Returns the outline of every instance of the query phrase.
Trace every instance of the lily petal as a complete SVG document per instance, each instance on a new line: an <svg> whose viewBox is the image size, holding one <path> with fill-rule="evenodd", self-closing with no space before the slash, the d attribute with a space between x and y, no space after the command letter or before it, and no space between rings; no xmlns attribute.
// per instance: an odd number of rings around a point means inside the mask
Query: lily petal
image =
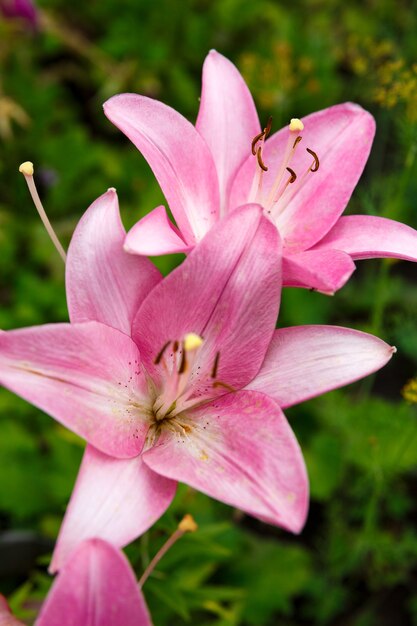
<svg viewBox="0 0 417 626"><path fill-rule="evenodd" d="M66 271L67 299L71 322L82 322L92 320L98 321L118 329L130 335L133 318L145 297L161 278L161 274L148 259L132 257L122 249L126 234L121 222L116 191L111 189L93 203L81 219L74 233L68 252Z"/></svg>
<svg viewBox="0 0 417 626"><path fill-rule="evenodd" d="M380 257L398 258L417 262L417 231L406 225L390 219L374 216L362 215L342 216L328 234L313 249L320 250L336 249L345 251L355 260Z"/></svg>
<svg viewBox="0 0 417 626"><path fill-rule="evenodd" d="M221 213L226 212L231 183L237 170L249 153L252 140L260 131L260 124L252 96L245 82L236 67L226 58L212 49L205 59L203 67L203 80L200 107L196 124L196 128L206 141L212 153L219 180Z"/></svg>
<svg viewBox="0 0 417 626"><path fill-rule="evenodd" d="M248 383L259 370L274 330L278 311L281 286L280 257L280 248L277 231L271 222L262 216L261 208L255 205L249 205L231 213L217 224L181 265L168 275L151 293L140 309L133 325L133 336L147 370L157 377L162 368L155 368L154 361L163 346L170 341L181 341L185 334L192 332L204 337L204 343L199 352L200 378L212 367L217 352L221 352L217 377L223 382L238 388Z"/></svg>
<svg viewBox="0 0 417 626"><path fill-rule="evenodd" d="M217 220L219 205L219 195L217 175L214 163L208 147L193 125L173 109L153 99L133 94L124 94L113 97L104 104L104 113L137 147L149 163L163 191L175 219L187 243L193 244L200 240Z"/></svg>
<svg viewBox="0 0 417 626"><path fill-rule="evenodd" d="M260 372L247 388L268 394L283 408L294 405L329 391L356 381L378 370L388 362L396 350L373 335L351 329L333 326L311 325L280 329L276 331Z"/></svg>
<svg viewBox="0 0 417 626"><path fill-rule="evenodd" d="M140 368L140 357L136 346L130 338L121 332L97 322L89 322L81 324L54 324L8 331L0 334L0 383L50 415L107 454L123 458L135 456L140 452L149 426L144 418L145 410L139 407L145 402L147 391L143 373Z"/></svg>
<svg viewBox="0 0 417 626"><path fill-rule="evenodd" d="M41 610L36 626L92 626L151 626L151 620L142 594L138 587L134 573L126 557L112 546L104 541L96 538L82 543L56 579Z"/></svg>
<svg viewBox="0 0 417 626"><path fill-rule="evenodd" d="M51 573L61 569L74 549L84 540L96 537L106 540L116 547L123 547L144 533L165 512L175 495L176 483L153 472L143 462L141 456L130 459L115 459L100 452L92 446L87 446L77 480L58 538L50 568Z"/></svg>
<svg viewBox="0 0 417 626"><path fill-rule="evenodd" d="M148 256L155 256L176 253L187 252L190 248L182 238L180 232L172 223L168 217L166 210L163 206L159 206L152 211L135 224L129 232L126 237L124 248L126 252Z"/></svg>
<svg viewBox="0 0 417 626"><path fill-rule="evenodd" d="M338 250L328 249L324 250L310 250L296 254L283 256L283 286L302 287L319 291L328 295L332 295L345 284L355 269L355 265L349 255Z"/></svg>
<svg viewBox="0 0 417 626"><path fill-rule="evenodd" d="M308 481L301 451L293 433L282 411L272 400L263 394L244 391L226 395L212 403L193 410L187 434L175 436L167 432L162 434L158 444L144 454L144 461L155 471L172 479L182 481L214 498L241 509L253 516L298 533L304 525L308 506Z"/></svg>
<svg viewBox="0 0 417 626"><path fill-rule="evenodd" d="M319 241L333 226L345 208L361 175L370 151L375 131L375 123L373 117L358 105L346 102L312 114L303 118L304 128L301 141L297 147L290 166L297 174L299 180L288 187L281 201L282 211L277 220L277 225L283 238L284 249L293 253L300 252L309 248ZM273 185L284 155L290 132L287 127L267 139L263 151L263 160L269 170L263 174L263 196L267 196ZM248 200L253 178L257 166L255 157L250 156L240 169L234 181L231 197L231 205L239 206ZM306 148L313 150L319 156L320 166L318 171L309 173L304 177L313 160Z"/></svg>

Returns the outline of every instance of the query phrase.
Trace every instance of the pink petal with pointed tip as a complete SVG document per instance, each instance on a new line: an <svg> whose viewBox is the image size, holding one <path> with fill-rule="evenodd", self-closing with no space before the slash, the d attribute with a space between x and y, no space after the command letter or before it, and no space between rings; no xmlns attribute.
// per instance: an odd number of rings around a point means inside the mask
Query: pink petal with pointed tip
<svg viewBox="0 0 417 626"><path fill-rule="evenodd" d="M92 204L81 219L74 233L69 247L66 268L67 299L71 322L81 322L91 320L98 321L118 329L130 335L132 320L144 298L161 278L161 274L148 259L133 257L122 250L126 234L120 219L117 195L114 190L109 190Z"/></svg>
<svg viewBox="0 0 417 626"><path fill-rule="evenodd" d="M124 248L127 252L141 255L154 256L176 253L187 252L191 247L184 242L178 230L170 221L164 207L160 205L135 224L128 233L125 241Z"/></svg>
<svg viewBox="0 0 417 626"><path fill-rule="evenodd" d="M244 391L227 395L209 404L190 411L190 432L185 435L175 436L166 431L162 434L158 444L144 454L144 461L155 471L173 479L182 481L214 498L241 509L253 516L298 533L305 523L308 506L308 481L301 451L293 433L282 411L272 400L263 394Z"/></svg>
<svg viewBox="0 0 417 626"><path fill-rule="evenodd" d="M140 358L136 345L127 335L97 322L88 322L81 324L53 324L10 331L0 334L0 383L47 413L107 454L122 458L136 456L142 448L149 427L144 412L137 406L146 404L148 392L145 379L140 367Z"/></svg>
<svg viewBox="0 0 417 626"><path fill-rule="evenodd" d="M132 569L125 555L106 542L96 538L82 543L74 553L62 571L55 580L41 611L35 626L152 626L148 610Z"/></svg>
<svg viewBox="0 0 417 626"><path fill-rule="evenodd" d="M105 540L118 547L123 547L141 535L165 512L175 495L176 483L155 473L144 464L140 456L132 459L115 459L100 452L92 446L87 446L77 480L58 538L50 568L51 573L59 570L65 563L69 555L83 540L97 537Z"/></svg>
<svg viewBox="0 0 417 626"><path fill-rule="evenodd" d="M375 216L361 215L341 217L329 233L313 249L320 250L334 249L343 250L356 260L379 257L386 257L417 261L417 231L406 225L390 219Z"/></svg>
<svg viewBox="0 0 417 626"><path fill-rule="evenodd" d="M219 380L237 388L248 383L259 370L274 330L278 312L281 286L280 257L280 248L277 231L270 221L263 217L260 206L250 205L230 214L217 224L181 265L168 275L151 293L139 311L133 327L133 336L148 371L153 371L156 378L166 376L162 366L155 368L154 361L163 346L169 341L182 340L186 333L196 333L204 338L204 342L198 353L199 370L195 385L207 388L207 379L211 389L213 381L207 373L212 369L216 353L221 351L217 376Z"/></svg>
<svg viewBox="0 0 417 626"><path fill-rule="evenodd" d="M219 180L221 213L227 211L228 197L232 181L237 170L244 160L250 153L252 140L260 131L260 124L252 96L245 82L236 67L226 58L212 49L204 61L201 99L196 128L206 141L212 153Z"/></svg>
<svg viewBox="0 0 417 626"><path fill-rule="evenodd" d="M283 238L284 249L294 253L308 249L320 240L333 226L345 208L361 175L370 151L375 131L375 123L373 117L358 105L346 102L312 114L302 119L304 126L302 140L298 145L290 165L300 179L287 188L285 198L291 198L285 210L277 220L277 225ZM263 160L269 170L263 174L263 196L266 197L274 182L282 160L289 135L287 126L266 141L263 151ZM254 173L257 167L255 158L251 155L240 169L234 181L231 197L231 208L236 207L248 201ZM319 171L307 174L303 185L298 188L298 184L314 159L305 149L316 151L320 161Z"/></svg>
<svg viewBox="0 0 417 626"><path fill-rule="evenodd" d="M0 593L0 626L25 626L23 622L14 617L10 610L7 602L5 598Z"/></svg>
<svg viewBox="0 0 417 626"><path fill-rule="evenodd" d="M333 326L311 325L280 329L276 331L260 372L247 388L269 394L283 409L358 380L378 370L389 361L395 349L373 335L351 329Z"/></svg>
<svg viewBox="0 0 417 626"><path fill-rule="evenodd" d="M296 254L283 256L283 282L284 286L302 287L319 291L328 295L332 295L345 284L355 269L355 265L349 255L344 252L330 249L331 250L310 250Z"/></svg>
<svg viewBox="0 0 417 626"><path fill-rule="evenodd" d="M124 94L113 97L104 104L104 113L135 145L139 149L150 165L162 189L179 228L185 240L191 245L202 238L217 219L219 207L219 194L217 174L209 148L191 123L173 109L153 99L134 94Z"/></svg>

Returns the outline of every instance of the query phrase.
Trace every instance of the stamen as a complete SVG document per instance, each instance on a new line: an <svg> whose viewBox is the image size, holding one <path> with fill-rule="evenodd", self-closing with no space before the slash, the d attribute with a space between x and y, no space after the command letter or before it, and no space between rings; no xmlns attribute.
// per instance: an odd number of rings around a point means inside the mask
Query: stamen
<svg viewBox="0 0 417 626"><path fill-rule="evenodd" d="M157 365L160 363L165 352L169 345L170 345L171 341L170 340L166 342L156 357L154 361L154 364Z"/></svg>
<svg viewBox="0 0 417 626"><path fill-rule="evenodd" d="M142 588L144 584L159 562L162 558L175 543L179 539L187 532L195 532L198 528L198 526L193 518L189 513L180 521L177 528L171 536L160 549L146 568L137 585Z"/></svg>
<svg viewBox="0 0 417 626"><path fill-rule="evenodd" d="M263 132L264 134L264 139L266 139L270 133L272 126L272 121L273 119L271 115L268 119L266 127L265 127Z"/></svg>
<svg viewBox="0 0 417 626"><path fill-rule="evenodd" d="M283 192L281 193L279 198L277 198L272 211L277 219L277 226L282 229L285 229L293 213L291 206L291 202L294 197L302 187L305 181L310 174L310 172L317 172L320 165L319 159L317 153L309 148L305 150L313 157L314 161L298 179L297 185L292 188L290 193L283 199ZM284 189L285 192L288 183Z"/></svg>
<svg viewBox="0 0 417 626"><path fill-rule="evenodd" d="M66 254L47 216L41 201L33 178L34 168L31 162L27 161L20 165L19 170L24 176L30 193L36 208L43 223L50 238L64 262L66 262Z"/></svg>
<svg viewBox="0 0 417 626"><path fill-rule="evenodd" d="M179 343L176 339L176 341L174 341L173 346L173 352L176 353L178 351L179 347Z"/></svg>
<svg viewBox="0 0 417 626"><path fill-rule="evenodd" d="M220 352L217 352L215 358L211 374L211 378L215 379L217 374L219 362L220 356Z"/></svg>
<svg viewBox="0 0 417 626"><path fill-rule="evenodd" d="M180 365L178 370L178 374L180 374L180 375L184 373L187 367L186 351L185 346L185 342L183 342L183 348L182 352Z"/></svg>
<svg viewBox="0 0 417 626"><path fill-rule="evenodd" d="M261 155L262 149L260 146L257 150L257 160L260 167L264 172L268 171L268 167L265 165L262 159L262 153Z"/></svg>
<svg viewBox="0 0 417 626"><path fill-rule="evenodd" d="M294 170L293 170L289 167L286 168L286 169L290 174L291 176L287 183L291 184L294 183L297 178L297 175Z"/></svg>
<svg viewBox="0 0 417 626"><path fill-rule="evenodd" d="M272 126L272 117L271 115L268 119L267 124L263 130L253 138L251 145L251 150L254 157L257 153L256 146L259 141L262 140L264 141L268 136L270 133Z"/></svg>
<svg viewBox="0 0 417 626"><path fill-rule="evenodd" d="M264 136L264 131L262 131L262 132L255 136L253 140L252 139L251 148L252 153L255 157L256 153L256 145L260 139L261 140Z"/></svg>
<svg viewBox="0 0 417 626"><path fill-rule="evenodd" d="M292 150L293 149L294 150L298 144L302 139L302 136L300 135L298 135L295 140L293 146Z"/></svg>
<svg viewBox="0 0 417 626"><path fill-rule="evenodd" d="M219 381L215 381L212 386L215 388L222 387L231 392L236 392L237 390L230 385L226 383Z"/></svg>
<svg viewBox="0 0 417 626"><path fill-rule="evenodd" d="M308 148L306 148L306 151L313 156L314 160L314 165L310 167L310 171L312 172L316 172L319 168L319 164L320 166L318 155L312 150Z"/></svg>

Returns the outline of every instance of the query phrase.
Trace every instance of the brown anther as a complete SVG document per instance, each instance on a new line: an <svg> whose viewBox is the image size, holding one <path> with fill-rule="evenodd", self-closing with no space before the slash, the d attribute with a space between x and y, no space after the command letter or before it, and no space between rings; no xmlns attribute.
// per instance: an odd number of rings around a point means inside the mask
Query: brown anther
<svg viewBox="0 0 417 626"><path fill-rule="evenodd" d="M162 348L156 357L154 361L154 364L157 365L160 363L165 352L169 345L170 345L171 341L167 341Z"/></svg>
<svg viewBox="0 0 417 626"><path fill-rule="evenodd" d="M184 373L187 367L186 351L183 344L182 351L181 360L178 372L180 375Z"/></svg>
<svg viewBox="0 0 417 626"><path fill-rule="evenodd" d="M265 131L266 130L264 130L253 138L251 146L251 150L253 155L255 156L256 154L256 144L264 137Z"/></svg>
<svg viewBox="0 0 417 626"><path fill-rule="evenodd" d="M293 150L295 149L298 144L302 139L302 136L300 135L298 135L295 140L293 146Z"/></svg>
<svg viewBox="0 0 417 626"><path fill-rule="evenodd" d="M264 139L266 139L270 133L272 126L272 117L271 115L268 119L267 124L263 131Z"/></svg>
<svg viewBox="0 0 417 626"><path fill-rule="evenodd" d="M211 378L216 378L217 373L218 369L219 362L220 356L220 352L217 352L215 358L211 374Z"/></svg>
<svg viewBox="0 0 417 626"><path fill-rule="evenodd" d="M316 153L312 150L308 148L306 148L306 151L313 156L314 160L314 164L310 167L310 171L312 172L316 172L319 168L320 162L319 164L319 159Z"/></svg>
<svg viewBox="0 0 417 626"><path fill-rule="evenodd" d="M176 353L178 351L179 347L179 342L177 341L176 340L173 344L173 352Z"/></svg>
<svg viewBox="0 0 417 626"><path fill-rule="evenodd" d="M288 167L286 169L290 174L291 176L289 180L287 182L291 184L294 183L297 178L297 173L296 175L295 171Z"/></svg>
<svg viewBox="0 0 417 626"><path fill-rule="evenodd" d="M262 151L261 147L259 147L256 154L258 163L261 169L266 172L267 170L268 172L268 168L264 163L262 159Z"/></svg>
<svg viewBox="0 0 417 626"><path fill-rule="evenodd" d="M231 392L236 392L237 390L230 385L226 383L219 381L215 381L212 386L213 386L213 388L223 387L224 388Z"/></svg>

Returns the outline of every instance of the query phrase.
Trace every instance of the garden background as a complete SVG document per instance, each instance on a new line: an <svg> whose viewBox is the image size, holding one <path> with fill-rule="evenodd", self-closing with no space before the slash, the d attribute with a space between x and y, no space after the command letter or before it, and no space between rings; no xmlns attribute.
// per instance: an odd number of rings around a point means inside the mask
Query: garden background
<svg viewBox="0 0 417 626"><path fill-rule="evenodd" d="M41 225L17 167L22 161L33 160L41 196L59 236L67 244L78 219L94 199L112 185L117 188L126 227L163 201L153 174L135 148L103 115L101 104L114 93L132 91L161 99L194 121L198 108L202 61L211 47L235 61L251 88L263 123L272 113L275 130L293 118L347 100L356 101L376 115L377 133L369 163L348 208L348 212L381 215L417 226L417 5L407 0L295 0L291 3L262 0L120 1L41 0L36 30L23 21L0 19L0 329L67 320L64 287L64 267ZM417 626L417 530L415 525L417 478L417 393L403 388L417 372L417 267L403 262L377 260L361 262L348 285L332 297L295 289L284 290L279 325L335 323L374 333L397 347L399 352L378 375L286 411L305 453L311 484L311 505L308 523L299 538L260 522L182 486L171 509L151 530L126 550L139 575L184 513L191 512L201 527L197 533L184 537L162 561L143 589L156 626L191 624L225 626ZM82 442L47 416L5 390L0 390L0 591L8 596L17 615L30 620L30 606L44 595L50 583L45 566L71 491L82 454ZM167 258L155 261L166 273L181 259Z"/></svg>

